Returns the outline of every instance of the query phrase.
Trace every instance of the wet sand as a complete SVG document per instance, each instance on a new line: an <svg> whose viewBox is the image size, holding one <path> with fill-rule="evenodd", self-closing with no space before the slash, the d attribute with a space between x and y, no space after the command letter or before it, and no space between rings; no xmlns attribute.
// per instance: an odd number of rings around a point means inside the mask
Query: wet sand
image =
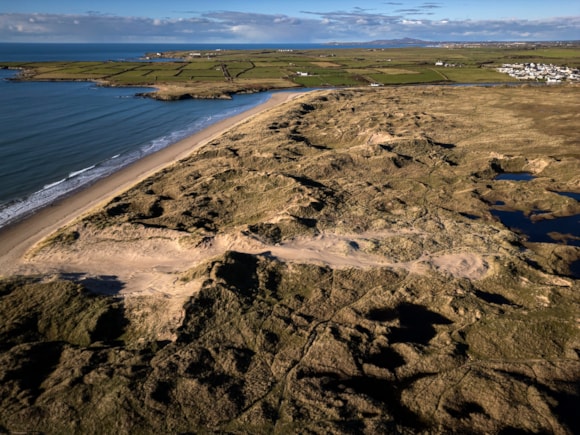
<svg viewBox="0 0 580 435"><path fill-rule="evenodd" d="M74 194L59 200L24 219L0 229L0 276L9 272L15 264L33 245L59 228L131 187L167 166L187 156L193 151L240 123L255 115L292 99L302 94L303 93L275 93L267 102L215 124L159 151L146 157Z"/></svg>

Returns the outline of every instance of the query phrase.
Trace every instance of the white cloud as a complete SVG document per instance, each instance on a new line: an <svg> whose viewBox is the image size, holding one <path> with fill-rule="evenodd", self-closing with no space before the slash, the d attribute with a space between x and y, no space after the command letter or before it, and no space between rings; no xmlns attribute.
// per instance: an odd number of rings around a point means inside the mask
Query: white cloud
<svg viewBox="0 0 580 435"><path fill-rule="evenodd" d="M402 15L386 15L359 9L353 11L313 12L302 11L307 18L301 18L277 14L262 14L231 11L215 11L188 18L164 19L154 19L143 17L122 17L91 12L83 15L19 14L0 14L0 41L51 41L74 42L105 41L116 42L131 41L208 42L294 42L355 41L409 37L430 40L485 40L489 39L554 40L577 39L580 34L580 16L547 18L540 20L435 20L410 18ZM423 7L431 5L436 3L425 3Z"/></svg>

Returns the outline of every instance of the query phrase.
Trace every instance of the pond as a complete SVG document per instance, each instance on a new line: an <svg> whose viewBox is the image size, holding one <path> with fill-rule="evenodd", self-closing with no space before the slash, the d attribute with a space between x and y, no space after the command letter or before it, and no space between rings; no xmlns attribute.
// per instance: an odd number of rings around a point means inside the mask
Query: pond
<svg viewBox="0 0 580 435"><path fill-rule="evenodd" d="M529 181L535 178L533 174L525 172L520 172L522 173L504 173L498 174L495 178L495 180L500 181Z"/></svg>
<svg viewBox="0 0 580 435"><path fill-rule="evenodd" d="M575 278L580 278L580 260L575 260L577 261L572 262L569 267L570 271L570 275Z"/></svg>
<svg viewBox="0 0 580 435"><path fill-rule="evenodd" d="M574 199L577 201L580 201L580 193L568 192L558 192L554 191L554 193Z"/></svg>
<svg viewBox="0 0 580 435"><path fill-rule="evenodd" d="M536 211L530 215L518 210L509 210L501 208L506 204L501 201L497 201L493 206L491 213L495 216L507 227L514 231L526 236L529 242L546 243L557 243L580 247L580 214L550 219L543 219L539 215L542 211ZM521 173L501 173L494 179L500 181L504 180L525 182L534 179L533 174L523 172ZM569 267L572 277L580 277L580 259L571 263ZM580 193L570 192L552 192L580 201Z"/></svg>
<svg viewBox="0 0 580 435"><path fill-rule="evenodd" d="M563 243L574 246L580 246L580 215L576 215L551 219L533 219L534 215L526 216L524 212L520 211L506 210L491 210L492 214L500 219L502 223L513 231L518 232L527 236L528 241L532 242L551 243Z"/></svg>

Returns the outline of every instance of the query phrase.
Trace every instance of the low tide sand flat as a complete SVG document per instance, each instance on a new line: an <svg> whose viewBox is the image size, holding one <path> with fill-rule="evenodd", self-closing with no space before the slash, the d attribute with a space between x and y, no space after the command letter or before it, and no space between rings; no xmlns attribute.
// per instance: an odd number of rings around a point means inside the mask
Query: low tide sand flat
<svg viewBox="0 0 580 435"><path fill-rule="evenodd" d="M4 263L10 270L0 284L0 398L0 428L16 432L40 426L47 433L186 433L190 432L281 433L579 433L576 409L578 403L580 284L571 267L580 257L573 234L553 234L553 243L530 243L525 235L502 224L491 212L497 207L551 220L580 214L580 203L570 193L580 192L579 124L580 88L574 86L466 88L423 86L415 87L343 89L309 92L193 142L206 144L191 151L191 146L154 165L103 191L81 215L66 213L54 221L55 231L21 256L37 235ZM527 181L495 180L499 173L530 173L535 177Z"/></svg>

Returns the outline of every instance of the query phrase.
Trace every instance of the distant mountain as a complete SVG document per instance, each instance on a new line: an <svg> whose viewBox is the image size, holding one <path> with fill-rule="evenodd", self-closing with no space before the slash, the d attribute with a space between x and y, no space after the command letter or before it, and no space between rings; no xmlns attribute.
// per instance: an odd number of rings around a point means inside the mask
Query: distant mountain
<svg viewBox="0 0 580 435"><path fill-rule="evenodd" d="M375 46L423 46L432 44L434 43L430 41L426 41L412 38L403 38L401 39L377 40L366 42L330 42L326 45L340 45L363 46L367 46L371 45Z"/></svg>
<svg viewBox="0 0 580 435"><path fill-rule="evenodd" d="M378 40L363 42L330 42L325 45L332 46L373 47L388 47L392 48L407 47L451 46L458 47L479 47L483 46L496 47L511 47L515 46L520 47L575 47L580 45L580 40L554 41L428 41L411 38L403 38L399 39Z"/></svg>

